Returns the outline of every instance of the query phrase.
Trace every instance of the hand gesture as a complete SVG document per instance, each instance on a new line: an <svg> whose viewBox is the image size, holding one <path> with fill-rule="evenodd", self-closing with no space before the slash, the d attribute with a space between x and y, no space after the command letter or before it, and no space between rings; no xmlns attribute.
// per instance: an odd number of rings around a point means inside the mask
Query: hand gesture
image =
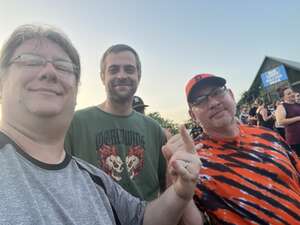
<svg viewBox="0 0 300 225"><path fill-rule="evenodd" d="M175 191L178 196L186 200L190 200L193 196L195 187L198 180L198 176L199 170L201 166L201 161L196 153L196 149L198 149L202 146L198 145L195 147L192 139L183 125L180 128L180 134L173 136L167 143L163 148L163 153L168 162L168 170L172 177L172 180Z"/></svg>

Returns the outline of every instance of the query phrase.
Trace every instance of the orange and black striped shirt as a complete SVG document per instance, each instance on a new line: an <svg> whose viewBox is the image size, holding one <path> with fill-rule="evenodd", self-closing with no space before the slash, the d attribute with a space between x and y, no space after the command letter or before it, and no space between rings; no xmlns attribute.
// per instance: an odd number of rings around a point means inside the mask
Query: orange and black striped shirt
<svg viewBox="0 0 300 225"><path fill-rule="evenodd" d="M200 180L196 189L194 199L197 206L200 210L207 213L214 224L230 225L235 224L241 225L246 224L257 224L261 225L274 224L280 224L293 225L300 224L300 162L296 155L279 135L270 130L244 125L240 125L240 135L234 139L226 140L220 140L212 139L207 136L203 135L196 140L195 143L203 142L203 147L198 152L204 166L200 169L199 176Z"/></svg>

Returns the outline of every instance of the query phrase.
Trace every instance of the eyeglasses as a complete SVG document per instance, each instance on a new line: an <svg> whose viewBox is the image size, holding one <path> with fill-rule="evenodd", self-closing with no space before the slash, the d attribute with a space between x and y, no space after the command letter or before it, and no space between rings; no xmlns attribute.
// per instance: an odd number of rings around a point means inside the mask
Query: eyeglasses
<svg viewBox="0 0 300 225"><path fill-rule="evenodd" d="M60 59L49 60L42 56L33 54L25 53L27 54L22 54L17 56L11 60L10 64L16 63L21 65L21 66L30 68L31 69L42 69L48 62L52 64L59 73L63 75L75 75L75 74L78 69L76 65L71 62L66 60Z"/></svg>
<svg viewBox="0 0 300 225"><path fill-rule="evenodd" d="M225 96L225 95L228 90L225 85L214 89L207 94L200 96L196 97L194 101L190 104L193 106L203 106L207 105L208 101L209 101L209 97L217 98L221 98L221 97Z"/></svg>

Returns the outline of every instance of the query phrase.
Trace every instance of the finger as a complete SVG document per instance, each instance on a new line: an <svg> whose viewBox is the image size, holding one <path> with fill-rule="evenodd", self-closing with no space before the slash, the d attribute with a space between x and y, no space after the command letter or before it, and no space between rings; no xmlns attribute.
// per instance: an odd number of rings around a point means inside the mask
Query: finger
<svg viewBox="0 0 300 225"><path fill-rule="evenodd" d="M162 148L162 151L163 155L167 162L168 161L169 161L172 155L172 151L170 149L169 150L165 144Z"/></svg>
<svg viewBox="0 0 300 225"><path fill-rule="evenodd" d="M202 143L198 143L198 144L194 146L196 152L199 152L197 151L201 149L202 147L203 149L203 144Z"/></svg>
<svg viewBox="0 0 300 225"><path fill-rule="evenodd" d="M179 142L177 141L181 139L180 134L177 134L172 136L168 139L168 143L174 143Z"/></svg>
<svg viewBox="0 0 300 225"><path fill-rule="evenodd" d="M195 148L192 138L188 133L188 132L183 124L182 126L181 124L180 129L180 134L185 145L185 147L186 151L191 153L195 153Z"/></svg>
<svg viewBox="0 0 300 225"><path fill-rule="evenodd" d="M172 169L173 169L171 174L174 175L181 177L181 179L185 180L186 182L188 179L188 173L189 173L184 167L184 162L180 160L175 160L177 161L173 161L171 165L172 165Z"/></svg>
<svg viewBox="0 0 300 225"><path fill-rule="evenodd" d="M168 128L164 128L164 133L166 137L167 141L168 140L173 136L171 132L170 132Z"/></svg>
<svg viewBox="0 0 300 225"><path fill-rule="evenodd" d="M191 172L192 169L187 169L189 168L184 165L187 165L186 162L179 160L172 162L173 171L171 173L172 175L176 175L175 174L185 181L188 182L195 182L195 181L197 177L197 173L193 171Z"/></svg>

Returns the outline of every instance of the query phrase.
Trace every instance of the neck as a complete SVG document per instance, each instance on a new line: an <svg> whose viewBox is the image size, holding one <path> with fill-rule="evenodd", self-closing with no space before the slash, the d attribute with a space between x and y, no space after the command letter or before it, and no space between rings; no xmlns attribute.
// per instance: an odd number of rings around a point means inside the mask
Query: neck
<svg viewBox="0 0 300 225"><path fill-rule="evenodd" d="M294 104L296 102L292 101L286 100L284 102L288 104Z"/></svg>
<svg viewBox="0 0 300 225"><path fill-rule="evenodd" d="M21 149L32 157L42 162L50 164L57 164L63 161L65 157L64 144L64 138L66 129L56 130L50 128L53 127L53 123L49 122L45 122L42 124L31 123L31 127L21 126L16 126L16 124L10 123L4 118L1 123L1 131L7 135L21 147Z"/></svg>
<svg viewBox="0 0 300 225"><path fill-rule="evenodd" d="M209 137L217 139L230 139L234 138L239 135L240 131L239 126L237 122L238 121L234 121L231 125L223 127L220 127L216 129L208 129L202 128L204 129L204 133L208 135Z"/></svg>
<svg viewBox="0 0 300 225"><path fill-rule="evenodd" d="M110 101L107 99L106 101L99 105L99 108L104 111L110 113L114 115L123 116L127 116L131 114L132 110L132 105L131 101L127 102L127 101L122 103L118 103Z"/></svg>

